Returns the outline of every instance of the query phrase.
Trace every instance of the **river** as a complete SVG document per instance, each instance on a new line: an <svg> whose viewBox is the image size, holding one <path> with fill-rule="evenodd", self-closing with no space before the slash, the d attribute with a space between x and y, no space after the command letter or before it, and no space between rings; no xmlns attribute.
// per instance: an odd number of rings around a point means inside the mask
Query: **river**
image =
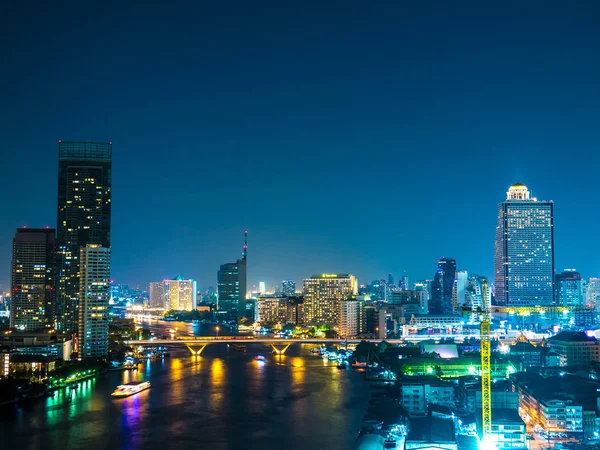
<svg viewBox="0 0 600 450"><path fill-rule="evenodd" d="M224 343L208 345L201 357L191 357L183 350L174 350L170 359L142 363L137 371L111 372L97 379L84 381L78 390L56 392L54 397L42 400L27 409L22 409L14 416L0 418L0 447L20 450L61 449L75 450L116 449L224 449L291 450L325 448L330 449L352 449L370 394L368 386L358 372L337 370L336 364L311 355L307 345L293 344L284 356L272 356L268 347L260 344L250 344L246 355L229 349ZM149 380L152 384L151 389L125 399L113 399L110 395L117 385L133 380ZM253 357L258 354L266 355L266 362L256 361Z"/></svg>

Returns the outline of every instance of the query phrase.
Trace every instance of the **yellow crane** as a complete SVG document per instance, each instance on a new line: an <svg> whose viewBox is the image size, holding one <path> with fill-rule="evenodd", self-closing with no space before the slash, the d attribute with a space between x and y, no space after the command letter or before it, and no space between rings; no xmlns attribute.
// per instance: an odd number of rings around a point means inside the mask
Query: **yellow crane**
<svg viewBox="0 0 600 450"><path fill-rule="evenodd" d="M480 325L480 346L481 368L482 404L482 433L484 437L491 434L492 426L491 384L491 331L490 316L487 303L487 281L483 281L482 292L482 319Z"/></svg>
<svg viewBox="0 0 600 450"><path fill-rule="evenodd" d="M522 315L528 315L532 313L564 313L582 311L589 311L593 309L588 306L495 306L487 305L487 281L484 280L482 284L482 307L476 310L468 309L463 309L463 312L474 313L481 313L480 334L481 379L482 393L482 432L484 441L491 434L492 424L491 376L491 313L508 313Z"/></svg>

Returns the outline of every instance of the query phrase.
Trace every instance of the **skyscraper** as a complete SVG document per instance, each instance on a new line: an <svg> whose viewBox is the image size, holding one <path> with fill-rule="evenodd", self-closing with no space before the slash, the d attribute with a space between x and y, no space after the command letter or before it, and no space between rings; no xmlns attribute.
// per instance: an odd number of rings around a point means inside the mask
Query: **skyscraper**
<svg viewBox="0 0 600 450"><path fill-rule="evenodd" d="M233 263L228 263L221 265L217 274L218 294L217 308L219 312L233 319L245 316L246 298L247 270L247 232L245 232L245 241L242 254L242 258Z"/></svg>
<svg viewBox="0 0 600 450"><path fill-rule="evenodd" d="M110 248L106 248L96 244L88 244L81 248L79 261L80 271L80 287L78 311L79 315L78 326L78 350L80 359L107 357L108 353L108 312L110 297Z"/></svg>
<svg viewBox="0 0 600 450"><path fill-rule="evenodd" d="M598 311L600 308L600 278L595 277L591 277L587 285L586 290L586 303Z"/></svg>
<svg viewBox="0 0 600 450"><path fill-rule="evenodd" d="M149 289L149 308L159 308L166 309L166 302L167 298L166 293L166 285L162 282L151 282Z"/></svg>
<svg viewBox="0 0 600 450"><path fill-rule="evenodd" d="M197 296L196 281L191 279L184 279L181 276L171 280L164 280L163 282L165 295L165 309L180 311L191 311L196 309L197 305Z"/></svg>
<svg viewBox="0 0 600 450"><path fill-rule="evenodd" d="M563 306L583 306L585 302L582 279L580 274L573 269L566 269L561 273L555 275L555 299L557 304Z"/></svg>
<svg viewBox="0 0 600 450"><path fill-rule="evenodd" d="M295 282L291 280L284 280L282 283L282 292L284 296L290 297L295 296L295 288L296 290Z"/></svg>
<svg viewBox="0 0 600 450"><path fill-rule="evenodd" d="M454 313L452 293L454 285L456 269L456 260L444 257L438 261L438 267L432 285L432 290L429 305L429 314L439 314L450 315Z"/></svg>
<svg viewBox="0 0 600 450"><path fill-rule="evenodd" d="M339 302L338 323L338 333L341 338L355 338L361 333L361 321L362 319L361 308L364 302L356 296L353 295L344 299Z"/></svg>
<svg viewBox="0 0 600 450"><path fill-rule="evenodd" d="M466 270L457 270L455 276L455 281L453 291L453 309L454 313L459 312L460 308L465 305L466 297L466 291L468 284L468 274Z"/></svg>
<svg viewBox="0 0 600 450"><path fill-rule="evenodd" d="M507 193L507 199L498 205L498 219L495 243L495 280L496 302L501 305L520 306L550 305L554 303L553 279L554 275L554 223L553 202L539 200L530 196L530 192L525 185L518 183L511 186Z"/></svg>
<svg viewBox="0 0 600 450"><path fill-rule="evenodd" d="M11 304L10 326L27 331L33 331L47 327L54 327L54 312L56 296L55 229L39 229L19 228L13 241Z"/></svg>
<svg viewBox="0 0 600 450"><path fill-rule="evenodd" d="M57 237L58 292L57 311L57 325L63 332L74 333L78 330L78 304L80 289L80 253L89 243L110 249L111 196L112 143L84 142L59 142Z"/></svg>
<svg viewBox="0 0 600 450"><path fill-rule="evenodd" d="M338 319L340 302L352 295L356 295L358 290L358 286L356 278L352 275L344 274L318 274L304 280L304 314L305 322L311 324L323 323L338 326Z"/></svg>

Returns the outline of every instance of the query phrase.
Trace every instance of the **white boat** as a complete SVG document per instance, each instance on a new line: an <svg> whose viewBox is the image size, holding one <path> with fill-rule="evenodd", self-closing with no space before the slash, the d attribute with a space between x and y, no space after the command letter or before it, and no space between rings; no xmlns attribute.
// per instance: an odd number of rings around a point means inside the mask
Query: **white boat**
<svg viewBox="0 0 600 450"><path fill-rule="evenodd" d="M116 390L111 394L114 397L127 397L138 393L142 391L150 388L150 382L146 381L137 381L135 382L130 382L126 384L118 386Z"/></svg>

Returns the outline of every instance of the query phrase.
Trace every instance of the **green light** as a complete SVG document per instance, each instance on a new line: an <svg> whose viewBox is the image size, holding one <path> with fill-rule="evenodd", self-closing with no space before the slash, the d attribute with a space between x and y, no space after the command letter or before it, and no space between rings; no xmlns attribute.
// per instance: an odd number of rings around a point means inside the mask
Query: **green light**
<svg viewBox="0 0 600 450"><path fill-rule="evenodd" d="M433 369L432 367L428 367L427 369L427 373L431 374L432 372L433 374Z"/></svg>
<svg viewBox="0 0 600 450"><path fill-rule="evenodd" d="M471 373L475 373L476 370L474 366L469 366L468 370L470 374Z"/></svg>

